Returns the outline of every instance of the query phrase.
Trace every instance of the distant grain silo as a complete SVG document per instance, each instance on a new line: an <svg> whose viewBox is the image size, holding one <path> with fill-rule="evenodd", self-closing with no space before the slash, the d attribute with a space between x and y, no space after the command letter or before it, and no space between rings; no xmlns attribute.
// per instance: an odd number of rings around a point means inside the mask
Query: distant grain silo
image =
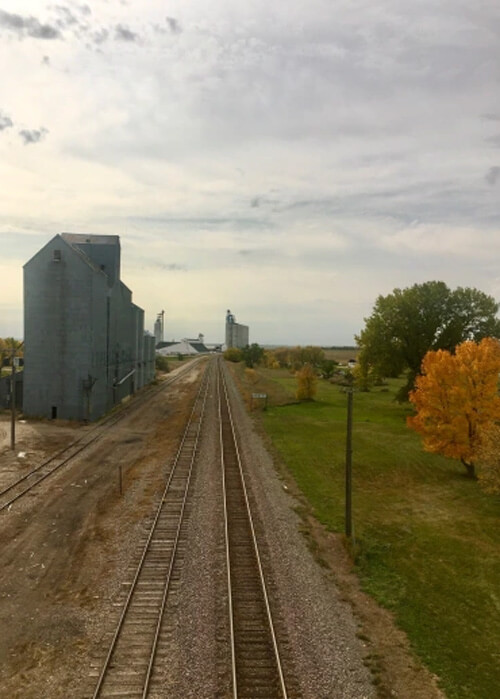
<svg viewBox="0 0 500 699"><path fill-rule="evenodd" d="M225 332L225 340L226 348L245 348L249 343L249 328L248 326L237 323L234 314L232 314L230 310L227 310Z"/></svg>

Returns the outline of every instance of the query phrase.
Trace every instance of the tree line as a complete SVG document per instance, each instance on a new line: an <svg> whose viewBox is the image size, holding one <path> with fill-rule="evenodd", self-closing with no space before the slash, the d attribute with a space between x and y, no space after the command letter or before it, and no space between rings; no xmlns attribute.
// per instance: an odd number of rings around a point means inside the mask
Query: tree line
<svg viewBox="0 0 500 699"><path fill-rule="evenodd" d="M494 298L474 288L450 289L443 281L430 281L403 289L394 289L392 293L376 299L372 312L356 339L359 349L358 361L354 371L342 369L344 382L353 382L359 390L370 390L371 386L387 378L405 376L405 383L397 395L398 401L411 401L416 413L408 419L408 426L422 435L424 448L461 461L470 477L476 477L476 464L481 463L479 478L487 491L500 493L500 400L498 387L500 371L500 322L498 315L499 305ZM324 351L317 347L280 348L268 351L255 344L241 350L227 350L225 357L234 361L243 361L250 368L262 363L269 368L287 368L298 377L297 397L300 401L314 398L318 376L331 379L338 370L337 362L326 359Z"/></svg>

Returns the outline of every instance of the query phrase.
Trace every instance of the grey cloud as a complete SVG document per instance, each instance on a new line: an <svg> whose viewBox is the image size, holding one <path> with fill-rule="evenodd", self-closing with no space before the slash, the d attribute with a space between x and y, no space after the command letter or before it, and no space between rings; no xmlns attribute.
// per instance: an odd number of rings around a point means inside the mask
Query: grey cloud
<svg viewBox="0 0 500 699"><path fill-rule="evenodd" d="M78 21L69 8L57 5L53 8L61 15L61 19L57 20L57 25L62 28L73 25L78 23Z"/></svg>
<svg viewBox="0 0 500 699"><path fill-rule="evenodd" d="M10 117L9 117L2 112L0 110L0 131L2 131L13 126L13 123Z"/></svg>
<svg viewBox="0 0 500 699"><path fill-rule="evenodd" d="M166 215L164 216L137 216L129 217L129 221L135 223L164 226L170 225L180 229L188 228L189 230L232 229L247 230L269 228L271 224L267 221L263 219L254 219L236 216L232 218L216 217L200 217L196 218L190 217L185 218Z"/></svg>
<svg viewBox="0 0 500 699"><path fill-rule="evenodd" d="M77 8L81 13L82 14L88 16L91 14L92 14L91 8L87 5L81 5Z"/></svg>
<svg viewBox="0 0 500 699"><path fill-rule="evenodd" d="M99 45L103 43L107 40L109 36L109 31L104 28L101 29L96 31L92 33L91 37L95 44Z"/></svg>
<svg viewBox="0 0 500 699"><path fill-rule="evenodd" d="M138 41L138 35L130 30L126 27L118 23L115 28L115 39L120 41L133 42Z"/></svg>
<svg viewBox="0 0 500 699"><path fill-rule="evenodd" d="M138 260L146 266L160 269L164 271L175 272L180 271L184 272L188 271L188 267L186 265L177 263L165 263L159 260L147 257L141 258Z"/></svg>
<svg viewBox="0 0 500 699"><path fill-rule="evenodd" d="M10 13L0 10L0 25L15 32L21 37L26 36L42 39L50 40L62 38L60 32L57 28L47 24L42 24L34 17L24 17L20 15Z"/></svg>
<svg viewBox="0 0 500 699"><path fill-rule="evenodd" d="M171 33L176 34L178 34L182 32L182 30L178 22L175 18L170 17L166 17L166 20Z"/></svg>
<svg viewBox="0 0 500 699"><path fill-rule="evenodd" d="M497 147L500 147L500 134L498 134L493 136L492 136L485 139L486 143L490 143Z"/></svg>
<svg viewBox="0 0 500 699"><path fill-rule="evenodd" d="M25 145L37 143L41 141L45 136L48 132L48 129L42 128L38 130L32 130L24 129L18 132L23 140Z"/></svg>
<svg viewBox="0 0 500 699"><path fill-rule="evenodd" d="M500 167L498 166L494 166L489 169L489 170L485 177L486 180L491 186L495 185L500 178Z"/></svg>
<svg viewBox="0 0 500 699"><path fill-rule="evenodd" d="M278 259L281 265L286 266L291 258L288 252L275 248L267 248L257 247L252 249L242 248L236 251L236 254L240 257L245 259L249 265L253 265L258 264L259 266L267 264L274 264Z"/></svg>
<svg viewBox="0 0 500 699"><path fill-rule="evenodd" d="M169 271L187 271L187 267L185 265L181 265L176 263L172 263L174 264L162 265L160 264L161 267Z"/></svg>
<svg viewBox="0 0 500 699"><path fill-rule="evenodd" d="M368 186L350 194L304 199L292 199L275 210L279 215L296 217L298 212L307 212L308 219L336 216L356 217L360 215L386 221L390 220L398 224L409 225L417 219L424 223L446 222L456 224L473 221L477 225L488 227L498 221L498 209L495 194L481 187L476 182L477 188L469 186L458 187L451 181L434 181L410 183L401 187L384 187L380 189L374 189ZM478 197L481 197L481 204L478 208Z"/></svg>
<svg viewBox="0 0 500 699"><path fill-rule="evenodd" d="M279 200L275 198L271 198L264 195L257 195L251 199L250 204L251 208L258 208L262 205L269 205L273 207L279 204Z"/></svg>
<svg viewBox="0 0 500 699"><path fill-rule="evenodd" d="M493 121L500 121L500 115L492 113L486 113L488 114L483 114L481 115L483 119Z"/></svg>

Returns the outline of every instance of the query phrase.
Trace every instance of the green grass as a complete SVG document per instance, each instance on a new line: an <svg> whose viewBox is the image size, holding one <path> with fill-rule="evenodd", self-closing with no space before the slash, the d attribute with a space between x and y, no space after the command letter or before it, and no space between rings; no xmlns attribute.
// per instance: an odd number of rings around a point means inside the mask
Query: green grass
<svg viewBox="0 0 500 699"><path fill-rule="evenodd" d="M499 695L500 681L500 498L483 493L477 483L464 477L460 463L423 452L418 436L406 427L405 419L411 410L394 402L394 395L401 382L391 380L388 387L354 395L353 464L353 510L358 572L364 588L382 604L394 612L398 623L407 633L414 649L430 669L440 677L442 686L450 699L484 699ZM320 381L316 401L269 407L262 415L263 425L319 520L332 530L342 532L344 525L344 485L346 397L337 386ZM279 386L278 393L293 396L297 381L284 371L261 370L262 381L269 387L274 379Z"/></svg>

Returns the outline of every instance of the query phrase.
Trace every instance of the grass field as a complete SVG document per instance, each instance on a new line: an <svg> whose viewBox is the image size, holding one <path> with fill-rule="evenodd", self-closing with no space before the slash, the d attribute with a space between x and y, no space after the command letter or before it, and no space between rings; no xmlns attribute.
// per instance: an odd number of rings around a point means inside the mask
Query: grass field
<svg viewBox="0 0 500 699"><path fill-rule="evenodd" d="M500 695L500 497L483 494L477 483L466 478L459 463L423 452L418 436L406 427L405 420L411 409L394 402L394 394L401 384L395 380L368 393L356 393L354 399L353 458L353 502L356 566L364 588L395 614L398 623L407 633L413 648L429 668L440 677L442 687L450 699L486 699ZM249 391L266 391L269 395L269 409L262 413L263 425L319 520L333 531L343 531L346 397L337 386L321 381L315 402L292 403L297 382L288 371L259 370L259 379L247 387ZM244 383L244 368L238 367Z"/></svg>

